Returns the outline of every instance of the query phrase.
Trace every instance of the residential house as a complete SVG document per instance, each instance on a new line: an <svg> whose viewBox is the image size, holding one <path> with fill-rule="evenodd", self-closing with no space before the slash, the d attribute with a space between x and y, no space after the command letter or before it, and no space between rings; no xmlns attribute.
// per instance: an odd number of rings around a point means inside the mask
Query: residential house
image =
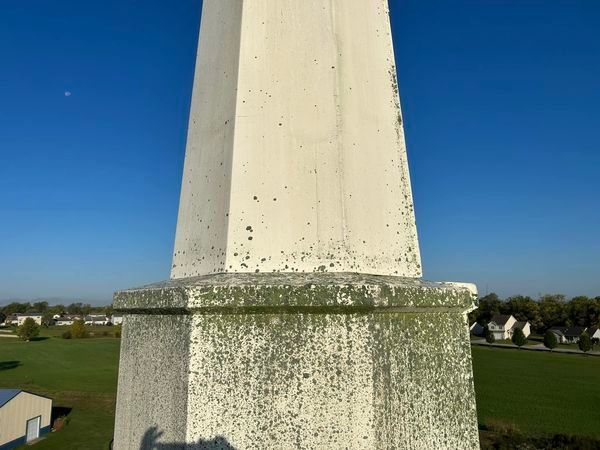
<svg viewBox="0 0 600 450"><path fill-rule="evenodd" d="M494 315L488 324L489 331L494 335L495 340L504 340L511 339L516 328L521 329L526 338L530 335L531 331L529 322L525 321L517 321L513 315Z"/></svg>
<svg viewBox="0 0 600 450"><path fill-rule="evenodd" d="M5 318L4 325L8 326L17 324L17 316L16 314L13 314L9 315Z"/></svg>
<svg viewBox="0 0 600 450"><path fill-rule="evenodd" d="M592 326L594 327L590 327L586 330L591 339L600 339L600 326Z"/></svg>
<svg viewBox="0 0 600 450"><path fill-rule="evenodd" d="M472 334L475 336L483 336L484 328L482 325L477 322L476 322L471 325L470 330L471 334Z"/></svg>
<svg viewBox="0 0 600 450"><path fill-rule="evenodd" d="M511 336L512 338L512 333L516 328L520 328L523 332L524 336L527 337L531 334L531 327L529 322L527 321L516 321L512 328Z"/></svg>
<svg viewBox="0 0 600 450"><path fill-rule="evenodd" d="M106 315L97 315L91 314L86 316L85 316L84 320L86 325L106 325L110 322Z"/></svg>
<svg viewBox="0 0 600 450"><path fill-rule="evenodd" d="M18 389L0 389L0 449L5 450L11 449L28 443L32 443L42 435L51 430L51 423L52 399L25 391Z"/></svg>
<svg viewBox="0 0 600 450"><path fill-rule="evenodd" d="M551 332L557 337L557 342L564 344L577 343L581 335L586 329L585 327L553 327L548 330Z"/></svg>
<svg viewBox="0 0 600 450"><path fill-rule="evenodd" d="M26 319L30 318L34 320L38 325L42 325L42 320L43 314L39 313L31 312L32 313L28 313L16 314L17 318L17 325L20 326L24 323Z"/></svg>
<svg viewBox="0 0 600 450"><path fill-rule="evenodd" d="M60 326L68 326L72 325L75 320L82 320L82 316L76 315L63 315L56 319L55 325Z"/></svg>
<svg viewBox="0 0 600 450"><path fill-rule="evenodd" d="M113 315L111 318L111 323L114 325L121 325L123 321L123 315L117 314L113 314Z"/></svg>

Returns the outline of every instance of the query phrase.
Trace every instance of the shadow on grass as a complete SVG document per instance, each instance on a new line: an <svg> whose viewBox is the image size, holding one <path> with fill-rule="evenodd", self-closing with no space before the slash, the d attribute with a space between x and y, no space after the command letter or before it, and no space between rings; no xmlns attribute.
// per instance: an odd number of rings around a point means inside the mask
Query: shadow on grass
<svg viewBox="0 0 600 450"><path fill-rule="evenodd" d="M227 440L224 436L220 436L210 439L199 439L197 443L190 443L170 442L166 443L158 442L159 438L164 434L160 430L159 432L157 427L152 427L147 430L142 439L140 446L140 450L236 450Z"/></svg>
<svg viewBox="0 0 600 450"><path fill-rule="evenodd" d="M63 406L54 406L52 407L51 416L51 423L55 423L54 422L57 418L66 417L69 415L72 410L72 408Z"/></svg>
<svg viewBox="0 0 600 450"><path fill-rule="evenodd" d="M0 371L14 369L19 366L22 365L20 361L0 361Z"/></svg>
<svg viewBox="0 0 600 450"><path fill-rule="evenodd" d="M30 339L30 341L34 342L39 341L43 341L49 339L49 337L47 336L38 336Z"/></svg>

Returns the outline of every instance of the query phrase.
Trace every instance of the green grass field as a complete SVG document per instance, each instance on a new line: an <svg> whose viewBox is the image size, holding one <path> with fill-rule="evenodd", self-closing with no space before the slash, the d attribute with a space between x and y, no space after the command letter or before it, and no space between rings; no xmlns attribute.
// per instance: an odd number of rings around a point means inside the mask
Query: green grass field
<svg viewBox="0 0 600 450"><path fill-rule="evenodd" d="M534 352L473 346L472 350L479 422L485 424L498 420L513 424L524 434L555 433L600 437L600 357L540 352Z"/></svg>
<svg viewBox="0 0 600 450"><path fill-rule="evenodd" d="M559 433L600 437L600 358L596 357L481 347L475 346L473 350L475 384L480 425L489 425L495 422L512 424L524 434L554 434ZM49 434L46 439L35 445L35 449L106 449L111 439L113 427L118 364L119 340L105 337L76 340L65 340L54 336L61 334L51 329L42 332L53 337L31 342L25 342L4 338L0 340L0 387L16 387L51 396L54 400L54 405L71 408L69 425L58 432Z"/></svg>
<svg viewBox="0 0 600 450"><path fill-rule="evenodd" d="M81 450L107 449L112 436L117 378L119 346L120 340L113 338L93 338L78 340L67 340L55 337L50 337L46 339L28 342L5 338L0 339L0 388L20 388L53 397L55 406L71 408L69 424L58 432L48 434L46 439L35 445L35 449L83 449ZM42 330L42 335L55 335L54 330Z"/></svg>

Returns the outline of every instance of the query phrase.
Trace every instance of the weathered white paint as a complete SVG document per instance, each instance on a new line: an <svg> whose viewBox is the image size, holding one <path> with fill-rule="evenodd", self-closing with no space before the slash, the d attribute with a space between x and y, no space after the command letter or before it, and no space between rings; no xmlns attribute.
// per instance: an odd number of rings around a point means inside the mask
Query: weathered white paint
<svg viewBox="0 0 600 450"><path fill-rule="evenodd" d="M41 428L49 427L50 423L52 406L52 400L48 398L22 391L0 408L0 446L25 436L26 426L27 421L41 415Z"/></svg>
<svg viewBox="0 0 600 450"><path fill-rule="evenodd" d="M353 272L420 277L421 268L397 86L387 0L354 1L340 0L205 0L204 5L172 273L173 279L222 272L322 271Z"/></svg>
<svg viewBox="0 0 600 450"><path fill-rule="evenodd" d="M472 307L474 285L422 282L420 260L397 86L387 0L204 0L198 55L171 281L115 294L115 308L124 313L114 447L118 450L193 445L202 448L375 448L479 448L466 312Z"/></svg>
<svg viewBox="0 0 600 450"><path fill-rule="evenodd" d="M312 449L317 448L385 449L478 448L477 429L466 313L472 303L470 291L463 287L406 278L325 273L310 274L226 274L171 281L116 294L116 307L144 311L151 305L164 314L133 314L125 318L121 354L114 449L183 448L185 443L194 448L253 449L282 448ZM176 314L184 308L189 314Z"/></svg>

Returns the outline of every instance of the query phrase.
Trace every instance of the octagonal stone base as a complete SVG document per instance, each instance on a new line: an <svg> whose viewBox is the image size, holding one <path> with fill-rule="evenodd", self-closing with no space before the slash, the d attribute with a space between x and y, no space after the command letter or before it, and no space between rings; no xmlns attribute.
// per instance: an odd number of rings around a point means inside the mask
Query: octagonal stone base
<svg viewBox="0 0 600 450"><path fill-rule="evenodd" d="M384 449L479 448L466 311L473 307L472 292L463 285L391 277L350 274L277 274L227 274L171 281L115 294L115 307L126 314L123 327L114 449L188 448L199 449Z"/></svg>

